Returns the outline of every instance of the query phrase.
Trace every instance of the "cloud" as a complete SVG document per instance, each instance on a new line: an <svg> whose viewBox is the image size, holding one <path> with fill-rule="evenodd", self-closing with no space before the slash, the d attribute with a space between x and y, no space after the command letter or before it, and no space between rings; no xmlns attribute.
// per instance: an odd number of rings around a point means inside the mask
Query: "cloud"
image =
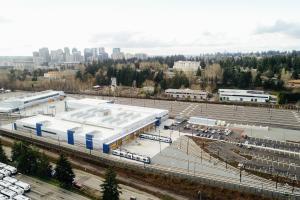
<svg viewBox="0 0 300 200"><path fill-rule="evenodd" d="M149 48L166 47L170 47L177 43L176 42L173 38L173 40L163 41L156 38L153 38L139 32L130 32L123 31L119 32L101 33L100 33L92 35L92 36L89 41L90 43L111 47L133 48Z"/></svg>
<svg viewBox="0 0 300 200"><path fill-rule="evenodd" d="M0 17L0 23L9 23L13 21L5 17L1 16Z"/></svg>
<svg viewBox="0 0 300 200"><path fill-rule="evenodd" d="M277 20L273 25L269 26L260 26L256 29L255 33L258 34L275 33L279 33L287 35L294 38L300 38L300 23L290 23L285 21L279 20Z"/></svg>

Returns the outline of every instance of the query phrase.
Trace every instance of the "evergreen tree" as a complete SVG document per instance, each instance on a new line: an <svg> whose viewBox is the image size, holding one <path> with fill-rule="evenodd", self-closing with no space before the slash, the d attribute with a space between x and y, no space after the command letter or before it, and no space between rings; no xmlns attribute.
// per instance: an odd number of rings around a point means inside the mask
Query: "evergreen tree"
<svg viewBox="0 0 300 200"><path fill-rule="evenodd" d="M17 161L20 156L21 156L24 151L25 153L25 148L26 148L23 142L15 142L12 148L12 161Z"/></svg>
<svg viewBox="0 0 300 200"><path fill-rule="evenodd" d="M70 188L72 185L73 181L75 177L75 175L73 171L70 163L67 159L63 154L61 154L58 161L57 161L55 170L56 172L56 177L57 179L60 183L61 187L68 188Z"/></svg>
<svg viewBox="0 0 300 200"><path fill-rule="evenodd" d="M47 179L51 177L52 167L49 162L49 159L44 153L40 155L38 161L37 166L38 166L36 174L38 174L36 175L42 178Z"/></svg>
<svg viewBox="0 0 300 200"><path fill-rule="evenodd" d="M104 200L119 200L119 196L121 192L120 190L119 192L120 187L118 185L116 178L116 173L112 170L114 169L108 168L105 174L105 180L101 186L103 195L102 198Z"/></svg>
<svg viewBox="0 0 300 200"><path fill-rule="evenodd" d="M8 159L4 151L1 141L0 142L0 162L5 163L7 163Z"/></svg>

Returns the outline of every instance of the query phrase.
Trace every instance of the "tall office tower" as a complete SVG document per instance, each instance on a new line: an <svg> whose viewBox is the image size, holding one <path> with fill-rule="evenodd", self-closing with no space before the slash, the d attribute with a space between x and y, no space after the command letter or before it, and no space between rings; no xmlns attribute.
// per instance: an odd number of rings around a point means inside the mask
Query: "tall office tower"
<svg viewBox="0 0 300 200"><path fill-rule="evenodd" d="M64 47L64 61L66 62L70 62L71 58L70 49L68 47Z"/></svg>
<svg viewBox="0 0 300 200"><path fill-rule="evenodd" d="M48 63L50 60L50 56L49 51L47 47L43 47L45 48L40 48L39 51L40 62L43 63Z"/></svg>
<svg viewBox="0 0 300 200"><path fill-rule="evenodd" d="M105 48L104 47L100 47L99 49L98 47L98 61L103 61L108 59L108 53L105 52Z"/></svg>
<svg viewBox="0 0 300 200"><path fill-rule="evenodd" d="M72 48L72 54L73 54L78 51L77 48Z"/></svg>
<svg viewBox="0 0 300 200"><path fill-rule="evenodd" d="M33 61L34 65L39 66L40 65L40 61L39 52L35 51L34 53L33 51Z"/></svg>
<svg viewBox="0 0 300 200"><path fill-rule="evenodd" d="M117 60L124 59L125 58L124 53L121 52L120 48L113 48L113 51L111 57L113 60Z"/></svg>
<svg viewBox="0 0 300 200"><path fill-rule="evenodd" d="M91 62L92 60L93 52L92 54L92 49L89 48L85 48L84 51L84 58L85 62Z"/></svg>

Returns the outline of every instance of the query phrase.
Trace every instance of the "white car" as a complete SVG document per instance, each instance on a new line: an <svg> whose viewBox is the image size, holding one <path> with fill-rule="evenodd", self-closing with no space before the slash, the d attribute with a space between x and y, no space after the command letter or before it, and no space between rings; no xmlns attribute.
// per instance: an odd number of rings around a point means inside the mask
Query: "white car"
<svg viewBox="0 0 300 200"><path fill-rule="evenodd" d="M10 177L4 177L3 180L11 183L12 184L16 183L18 180L14 178Z"/></svg>

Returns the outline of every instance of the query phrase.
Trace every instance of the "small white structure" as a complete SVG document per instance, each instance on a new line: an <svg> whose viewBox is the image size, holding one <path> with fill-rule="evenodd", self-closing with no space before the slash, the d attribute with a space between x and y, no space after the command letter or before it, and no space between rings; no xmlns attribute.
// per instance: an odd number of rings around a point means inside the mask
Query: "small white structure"
<svg viewBox="0 0 300 200"><path fill-rule="evenodd" d="M65 93L63 91L59 91L47 90L48 91L38 92L34 93L30 95L17 97L10 98L0 102L0 113L7 113L17 111L25 108L52 100L53 100L65 97Z"/></svg>
<svg viewBox="0 0 300 200"><path fill-rule="evenodd" d="M235 101L242 102L252 102L265 103L270 101L271 97L271 95L267 94L264 93L264 91L254 90L246 90L228 89L219 89L218 94L219 92L219 100L222 101L228 101L237 102Z"/></svg>
<svg viewBox="0 0 300 200"><path fill-rule="evenodd" d="M201 70L200 62L192 61L176 61L175 63L174 61L173 69L178 71L182 71L186 73L195 73L198 69L199 67Z"/></svg>
<svg viewBox="0 0 300 200"><path fill-rule="evenodd" d="M208 93L205 91L197 90L193 90L186 88L188 89L169 89L165 90L165 94L171 97L175 98L186 99L188 98L192 100L207 100L208 96Z"/></svg>
<svg viewBox="0 0 300 200"><path fill-rule="evenodd" d="M226 125L225 121L218 120L214 119L205 118L201 117L190 117L188 121L188 123L197 125L210 126L224 126Z"/></svg>

